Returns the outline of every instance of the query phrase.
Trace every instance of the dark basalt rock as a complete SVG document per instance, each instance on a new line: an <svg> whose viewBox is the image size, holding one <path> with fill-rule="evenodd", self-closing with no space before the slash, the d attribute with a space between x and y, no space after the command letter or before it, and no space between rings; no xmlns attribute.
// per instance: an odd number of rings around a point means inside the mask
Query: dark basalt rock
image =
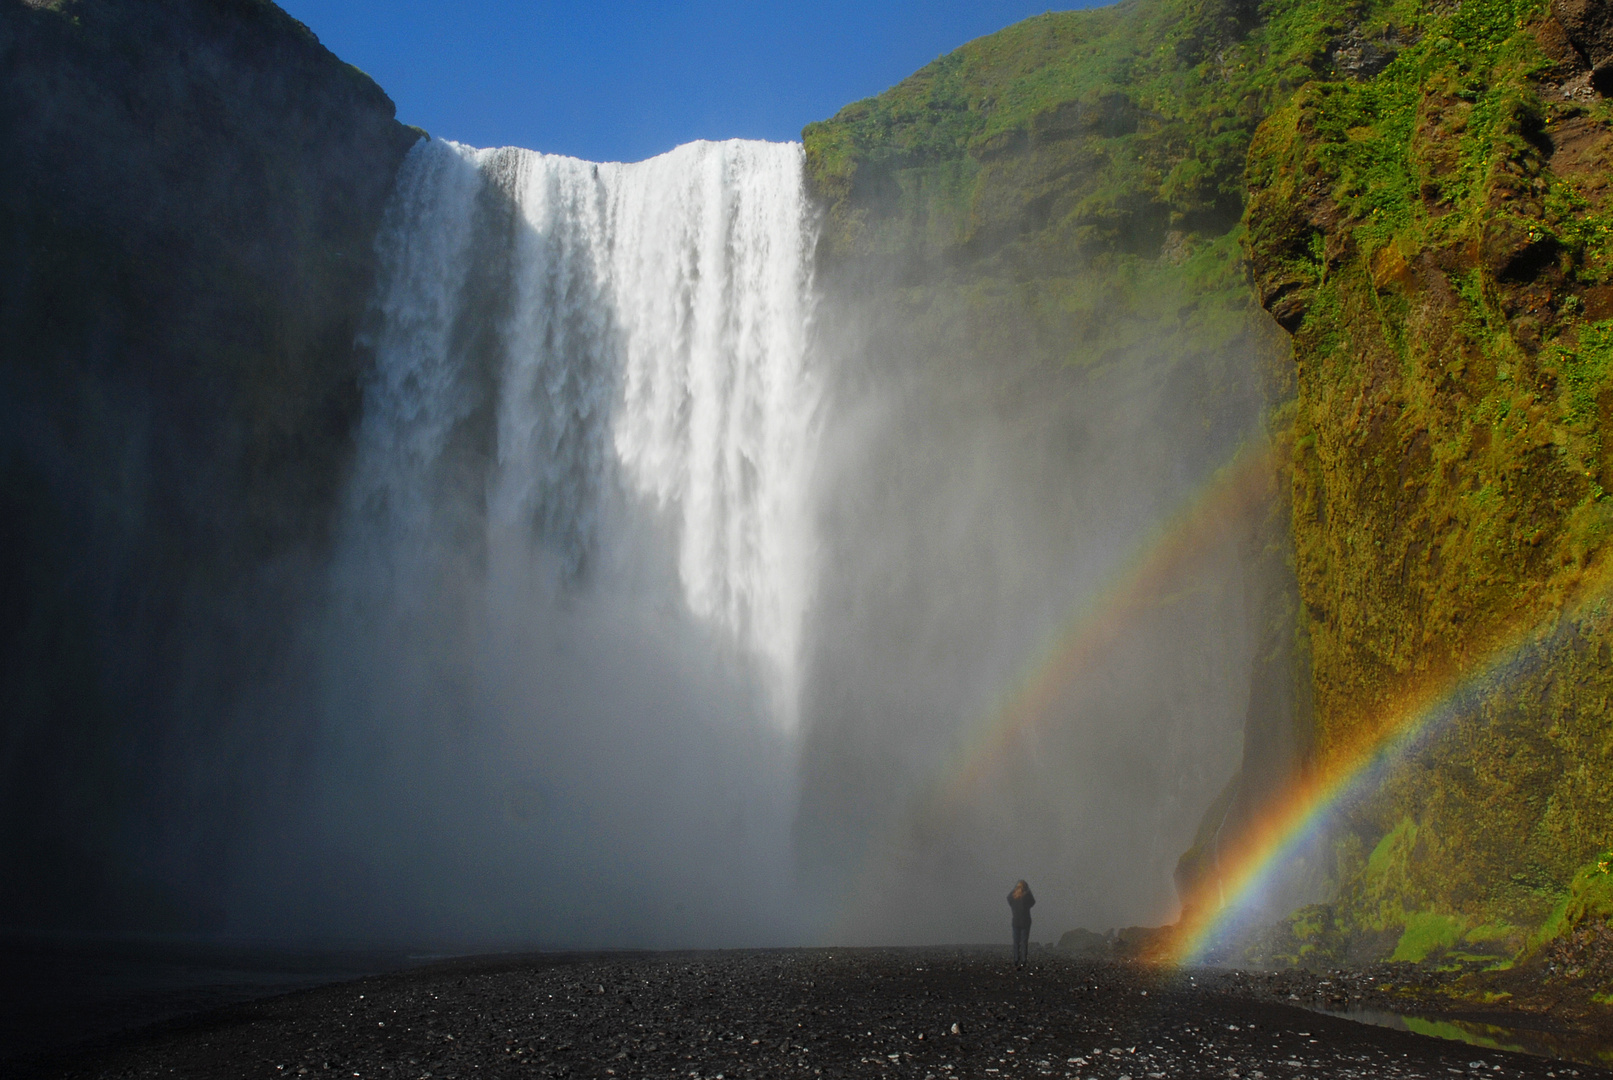
<svg viewBox="0 0 1613 1080"><path fill-rule="evenodd" d="M1397 27L1391 26L1382 34L1375 37L1363 34L1359 28L1354 28L1333 42L1328 51L1336 77L1358 80L1370 79L1379 73L1392 62L1406 43Z"/></svg>
<svg viewBox="0 0 1613 1080"><path fill-rule="evenodd" d="M0 726L0 924L192 930L219 922L205 882L219 880L224 842L248 777L263 777L268 734L225 718L243 685L274 666L330 517L360 403L362 361L351 344L371 286L374 236L400 160L419 135L396 122L392 103L370 79L328 52L306 28L265 0L2 0L0 13L0 365L0 653L7 690ZM153 847L176 856L159 875L128 853ZM162 884L173 875L205 883L195 892Z"/></svg>
<svg viewBox="0 0 1613 1080"><path fill-rule="evenodd" d="M1551 11L1573 45L1592 72L1592 83L1600 94L1606 95L1613 90L1613 5L1603 0L1553 0Z"/></svg>

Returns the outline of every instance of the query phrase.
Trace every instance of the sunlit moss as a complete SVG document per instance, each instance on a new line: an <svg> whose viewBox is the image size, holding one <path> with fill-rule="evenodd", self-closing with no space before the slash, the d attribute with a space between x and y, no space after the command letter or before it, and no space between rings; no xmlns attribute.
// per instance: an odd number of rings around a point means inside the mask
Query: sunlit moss
<svg viewBox="0 0 1613 1080"><path fill-rule="evenodd" d="M1530 0L1472 0L1421 14L1413 42L1373 79L1312 84L1268 119L1251 142L1247 249L1258 286L1297 299L1294 528L1297 569L1312 654L1319 754L1363 744L1403 718L1394 702L1417 688L1454 687L1495 649L1510 650L1506 678L1464 689L1454 720L1356 811L1347 840L1372 846L1371 857L1341 880L1333 925L1360 940L1394 929L1396 958L1503 963L1567 901L1577 869L1613 830L1613 777L1608 766L1609 638L1605 607L1586 601L1613 532L1604 492L1613 476L1601 432L1613 411L1608 323L1587 321L1584 294L1605 280L1609 231L1592 174L1553 172L1547 132L1568 119L1605 121L1602 107L1548 103L1534 80L1549 68L1533 30L1547 4Z"/></svg>
<svg viewBox="0 0 1613 1080"><path fill-rule="evenodd" d="M1464 927L1462 921L1452 916L1434 912L1419 912L1407 918L1403 931L1390 958L1391 961L1421 962L1434 950L1447 951L1453 948L1461 937Z"/></svg>

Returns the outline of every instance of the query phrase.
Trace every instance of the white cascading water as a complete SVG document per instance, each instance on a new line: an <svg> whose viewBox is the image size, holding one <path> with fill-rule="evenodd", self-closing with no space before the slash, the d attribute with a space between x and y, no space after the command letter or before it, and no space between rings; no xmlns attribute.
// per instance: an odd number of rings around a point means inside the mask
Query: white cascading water
<svg viewBox="0 0 1613 1080"><path fill-rule="evenodd" d="M308 752L316 779L301 804L310 826L294 857L311 861L305 916L282 894L265 913L296 931L549 943L704 945L796 941L802 931L790 860L802 625L814 573L810 489L820 396L807 353L813 233L799 144L694 143L640 164L596 164L516 149L478 150L435 139L417 144L405 160L378 241L375 296L358 344L374 355L331 575L331 608L318 627L315 699L321 720Z"/></svg>
<svg viewBox="0 0 1613 1080"><path fill-rule="evenodd" d="M799 145L737 141L690 144L643 163L601 164L513 149L477 150L435 139L418 145L405 162L380 244L381 270L371 342L376 357L350 499L350 516L392 561L434 557L420 547L464 493L465 472L451 463L450 445L488 404L495 418L485 473L485 520L490 536L531 533L563 576L579 574L612 538L600 535L612 491L623 488L674 522L677 579L689 611L736 640L765 670L780 725L794 725L802 622L812 576L810 515L806 503L819 398L806 356L812 232Z"/></svg>

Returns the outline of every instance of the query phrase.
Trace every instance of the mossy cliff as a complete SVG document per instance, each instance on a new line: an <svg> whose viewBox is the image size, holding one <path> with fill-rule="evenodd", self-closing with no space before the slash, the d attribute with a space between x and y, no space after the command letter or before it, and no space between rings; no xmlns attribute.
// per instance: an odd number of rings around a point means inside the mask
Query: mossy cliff
<svg viewBox="0 0 1613 1080"><path fill-rule="evenodd" d="M1465 0L1460 4L1152 1L1034 18L947 55L888 92L805 130L811 177L827 209L824 255L829 280L851 279L909 322L926 347L986 361L1029 353L1068 367L1137 361L1149 343L1184 381L1253 361L1261 367L1278 489L1249 527L1259 642L1241 774L1212 807L1179 872L1185 886L1214 871L1215 848L1296 771L1330 768L1411 716L1446 717L1373 798L1352 807L1317 878L1339 901L1301 912L1269 957L1541 956L1604 916L1596 858L1613 843L1613 733L1605 544L1613 521L1613 446L1602 435L1613 414L1613 205L1609 205L1613 13L1585 0ZM1232 378L1209 378L1198 400L1209 417ZM1292 338L1268 332L1258 302Z"/></svg>
<svg viewBox="0 0 1613 1080"><path fill-rule="evenodd" d="M361 362L351 344L369 292L374 234L398 164L418 135L395 122L392 103L370 79L334 57L303 27L265 0L0 0L0 424L0 656L4 656L0 774L0 926L193 930L215 923L208 883L218 883L241 801L276 775L261 720L247 720L242 688L262 685L286 664L288 632L321 547L359 406Z"/></svg>
<svg viewBox="0 0 1613 1080"><path fill-rule="evenodd" d="M1325 768L1436 701L1450 708L1424 747L1396 768L1382 792L1356 808L1337 845L1340 902L1297 920L1288 953L1526 957L1564 928L1560 912L1605 919L1606 902L1586 904L1599 855L1613 842L1613 746L1607 565L1613 447L1603 436L1613 411L1613 203L1608 202L1613 130L1603 65L1613 53L1613 12L1600 3L1468 0L1459 6L1430 8L1406 26L1407 46L1375 78L1309 84L1263 124L1250 151L1247 253L1261 301L1294 336L1295 396L1282 421L1292 453L1293 540L1311 662L1318 767Z"/></svg>
<svg viewBox="0 0 1613 1080"><path fill-rule="evenodd" d="M1140 534L1122 535L1128 520L1161 521L1215 483L1216 470L1244 448L1261 445L1264 403L1291 395L1285 336L1251 295L1238 247L1246 150L1262 118L1294 88L1332 67L1343 24L1318 3L1266 18L1253 3L1156 0L1037 17L960 47L878 97L853 104L803 132L811 186L824 207L819 279L836 319L825 335L879 369L846 395L860 400L870 380L901 378L909 396L941 400L900 436L906 445L992 417L1046 435L1020 438L1015 447L1045 507L1066 515L1047 543L1065 561L1044 568L1054 576ZM1245 594L1218 609L1219 627L1241 662L1254 658L1242 768L1232 782L1175 769L1162 752L1138 768L1139 782L1203 793L1177 843L1186 844L1198 815L1225 784L1220 815L1241 822L1298 768L1308 735L1283 489L1273 478L1264 498L1240 508L1235 526L1248 573L1196 565L1150 599L1128 642L1097 663L1110 670L1144 656L1162 659L1150 686L1105 704L1061 702L1048 726L1100 723L1141 731L1134 714L1162 710L1197 724L1205 688L1176 678L1176 660L1203 647L1191 630L1203 593L1235 581ZM829 703L811 703L802 822L832 838L866 831L901 785L894 762L915 752L872 744L910 704L878 697L889 679L834 676L823 681L858 688ZM925 450L896 444L868 456L892 465L881 541L935 515L924 505L896 506L922 490L955 491L943 468L968 471L969 441L941 442ZM843 662L849 669L876 653L888 672L907 662L898 646L921 652L937 621L956 626L996 599L902 624L883 612L908 608L907 591L879 580L884 634ZM1094 412L1129 418L1123 446L1096 443ZM1113 880L1155 874L1132 857L1088 864ZM887 577L908 573L932 538L917 531ZM945 844L929 835L912 840L917 862L947 863ZM1113 816L1101 797L1068 792L1057 798ZM819 760L816 734L839 727L825 745L858 750ZM973 652L1001 650L1004 632L992 627ZM957 564L970 580L991 569L986 557ZM1229 733L1225 764L1238 763L1236 733ZM1179 870L1184 883L1201 873L1192 857ZM824 790L840 792L841 807L815 802ZM972 654L946 661L947 670L966 670ZM971 412L962 421L947 410L955 399ZM1106 682L1094 674L1070 692ZM820 672L842 660L815 658Z"/></svg>

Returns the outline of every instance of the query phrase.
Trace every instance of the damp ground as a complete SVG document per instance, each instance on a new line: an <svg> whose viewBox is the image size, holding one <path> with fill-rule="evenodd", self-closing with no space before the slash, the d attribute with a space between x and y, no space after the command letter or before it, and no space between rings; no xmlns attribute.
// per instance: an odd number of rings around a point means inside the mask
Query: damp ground
<svg viewBox="0 0 1613 1080"><path fill-rule="evenodd" d="M12 1065L19 1075L73 1077L668 1077L687 1078L888 1076L935 1080L1016 1076L1148 1080L1182 1077L1277 1080L1293 1077L1613 1077L1592 1066L1471 1045L1322 1014L1202 974L1038 952L1026 970L1014 969L1004 949L934 948L512 956L450 961L222 1008L125 1036L118 1045Z"/></svg>
<svg viewBox="0 0 1613 1080"><path fill-rule="evenodd" d="M1377 963L1354 969L1250 971L1230 969L1198 969L1188 975L1199 984L1223 992L1286 1003L1346 1019L1489 1048L1503 1049L1584 1064L1613 1067L1613 1009L1597 1003L1583 981L1564 980L1541 968L1486 971L1475 965L1468 966L1401 963Z"/></svg>

